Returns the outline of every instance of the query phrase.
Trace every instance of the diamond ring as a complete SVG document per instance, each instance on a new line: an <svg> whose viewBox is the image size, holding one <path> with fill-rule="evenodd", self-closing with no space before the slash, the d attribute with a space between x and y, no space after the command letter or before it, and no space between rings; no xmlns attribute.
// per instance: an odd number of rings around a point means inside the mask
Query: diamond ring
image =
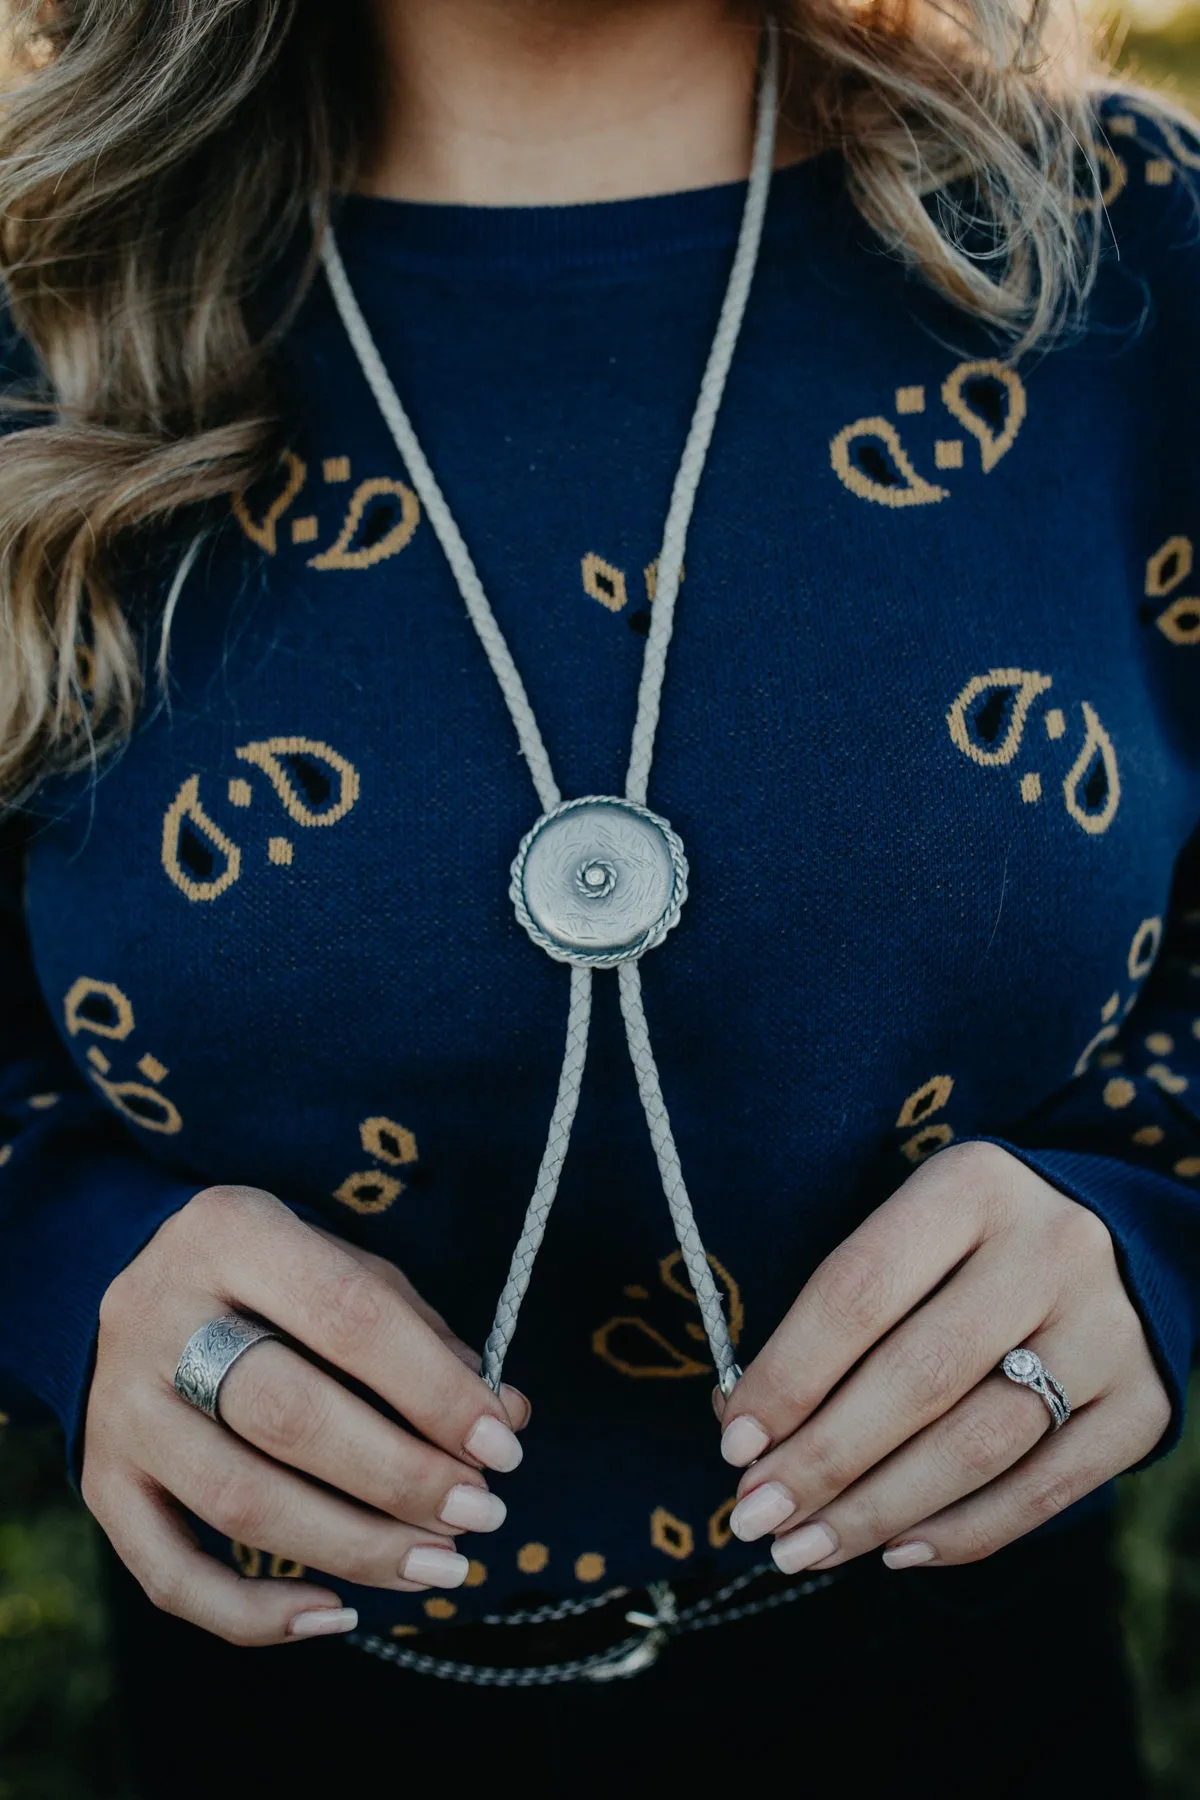
<svg viewBox="0 0 1200 1800"><path fill-rule="evenodd" d="M1000 1366L1001 1372L1011 1381L1029 1388L1040 1396L1050 1412L1053 1431L1059 1430L1071 1414L1071 1405L1064 1389L1033 1351L1025 1347L1017 1347L1007 1353Z"/></svg>

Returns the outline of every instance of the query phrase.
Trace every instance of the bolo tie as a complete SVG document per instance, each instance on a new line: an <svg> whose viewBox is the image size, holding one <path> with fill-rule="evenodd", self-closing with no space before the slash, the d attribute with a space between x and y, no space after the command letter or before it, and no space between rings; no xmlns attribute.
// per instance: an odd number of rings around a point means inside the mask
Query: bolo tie
<svg viewBox="0 0 1200 1800"><path fill-rule="evenodd" d="M643 1003L640 962L678 923L687 894L688 866L682 842L667 820L649 808L647 798L663 685L683 568L687 533L756 269L774 162L780 58L774 21L765 30L760 62L753 158L734 259L664 525L651 622L643 658L624 794L563 799L529 698L465 543L366 324L342 261L331 226L321 232L320 255L332 296L362 371L430 521L511 717L542 811L521 841L512 864L509 893L518 920L535 945L571 970L565 1048L545 1149L482 1360L482 1378L496 1391L565 1164L585 1067L594 974L614 968L627 1043L671 1221L699 1308L721 1391L728 1397L740 1375L721 1298L695 1220L659 1079Z"/></svg>

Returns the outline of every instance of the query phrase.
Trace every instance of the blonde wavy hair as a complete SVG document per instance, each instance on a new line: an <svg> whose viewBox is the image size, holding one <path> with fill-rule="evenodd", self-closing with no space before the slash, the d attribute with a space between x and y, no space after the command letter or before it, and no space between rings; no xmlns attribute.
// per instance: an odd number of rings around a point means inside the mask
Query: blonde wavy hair
<svg viewBox="0 0 1200 1800"><path fill-rule="evenodd" d="M17 0L10 21L18 73L0 110L0 261L12 322L40 365L36 384L11 387L3 406L24 415L0 448L0 800L17 804L49 770L83 766L128 736L141 705L150 653L115 587L116 558L168 525L193 539L207 504L249 486L274 466L283 446L271 355L315 269L311 256L279 317L253 320L248 300L317 204L352 185L376 116L367 31L348 30L346 8L314 0ZM1066 0L773 0L787 36L789 113L814 144L842 151L855 204L882 241L960 306L1004 333L1015 355L1048 338L1084 300L1095 269L1100 203L1092 90L1100 80ZM188 558L171 588L155 660L165 682L167 625Z"/></svg>

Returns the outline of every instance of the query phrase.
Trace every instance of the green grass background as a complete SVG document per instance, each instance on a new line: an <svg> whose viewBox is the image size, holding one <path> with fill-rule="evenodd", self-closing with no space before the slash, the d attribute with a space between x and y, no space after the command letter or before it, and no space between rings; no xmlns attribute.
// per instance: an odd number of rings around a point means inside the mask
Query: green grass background
<svg viewBox="0 0 1200 1800"><path fill-rule="evenodd" d="M1200 116L1200 0L1189 0L1167 24L1153 31L1130 27L1123 39L1117 66L1119 73L1170 94Z"/></svg>
<svg viewBox="0 0 1200 1800"><path fill-rule="evenodd" d="M0 1428L0 1800L124 1800L98 1581L97 1538L90 1521L64 1484L58 1437ZM1126 1626L1141 1702L1145 1748L1158 1800L1200 1800L1200 1419L1194 1404L1192 1425L1179 1449L1161 1464L1120 1486L1121 1556L1127 1579ZM1131 30L1125 39L1119 66L1146 84L1168 89L1200 113L1200 8L1200 3L1157 31Z"/></svg>

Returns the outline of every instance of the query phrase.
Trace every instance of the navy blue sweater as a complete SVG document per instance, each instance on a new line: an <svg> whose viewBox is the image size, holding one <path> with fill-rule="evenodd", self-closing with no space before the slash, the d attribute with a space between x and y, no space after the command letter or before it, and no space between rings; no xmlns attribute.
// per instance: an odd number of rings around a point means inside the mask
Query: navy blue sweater
<svg viewBox="0 0 1200 1800"><path fill-rule="evenodd" d="M834 155L776 177L762 259L689 542L650 799L684 837L693 879L681 926L643 965L647 1007L685 1172L746 1363L823 1257L928 1156L950 1141L994 1137L1107 1222L1179 1416L1200 1298L1200 864L1199 821L1200 237L1188 174L1197 152L1119 108L1107 118L1112 237L1083 332L1011 370L988 337L880 251L851 209ZM0 952L0 1355L9 1403L58 1415L77 1455L101 1293L165 1218L210 1182L259 1184L399 1265L467 1340L482 1344L538 1165L561 1055L568 977L525 938L507 900L508 863L539 808L493 678L323 287L316 287L284 349L291 447L276 479L225 508L185 584L174 626L170 708L148 703L133 740L97 781L54 779L5 827ZM727 273L744 191L737 186L606 205L488 212L352 198L339 237L365 312L476 558L568 796L621 787L666 504ZM502 1484L510 1514L453 1600L338 1589L383 1636L540 1597L761 1562L727 1530L733 1479L718 1457L707 1352L679 1262L620 1029L614 978L602 974L576 1140L507 1372L535 1401L523 1468ZM129 571L127 597L152 634L171 559ZM269 1555L210 1538L216 1552L267 1575Z"/></svg>

